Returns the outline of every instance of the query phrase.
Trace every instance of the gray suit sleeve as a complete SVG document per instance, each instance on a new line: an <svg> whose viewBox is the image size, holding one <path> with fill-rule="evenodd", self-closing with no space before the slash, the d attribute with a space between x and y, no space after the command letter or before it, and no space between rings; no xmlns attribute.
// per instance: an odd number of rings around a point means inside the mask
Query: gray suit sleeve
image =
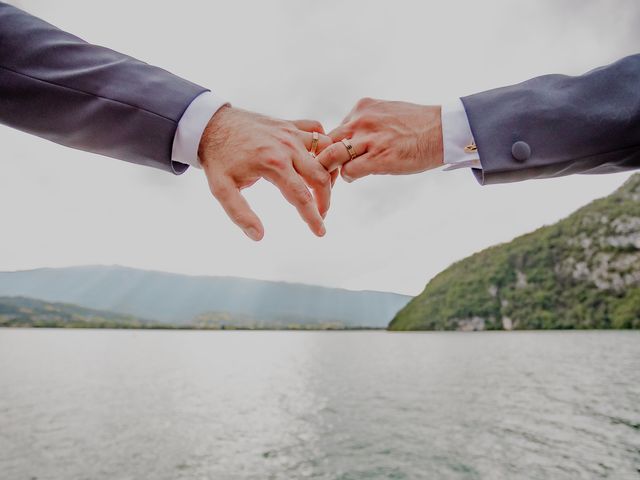
<svg viewBox="0 0 640 480"><path fill-rule="evenodd" d="M640 168L640 55L633 55L580 76L546 75L512 86L496 89L462 98L479 154L482 170L473 170L481 184L490 184L520 181L525 179L554 177L577 173L591 174L616 172Z"/></svg>
<svg viewBox="0 0 640 480"><path fill-rule="evenodd" d="M103 47L92 45L12 6L0 1L0 123L47 139L63 145L143 165L151 166L175 173L182 173L188 166L171 161L172 144L179 120L193 99L206 89L178 77L164 70Z"/></svg>

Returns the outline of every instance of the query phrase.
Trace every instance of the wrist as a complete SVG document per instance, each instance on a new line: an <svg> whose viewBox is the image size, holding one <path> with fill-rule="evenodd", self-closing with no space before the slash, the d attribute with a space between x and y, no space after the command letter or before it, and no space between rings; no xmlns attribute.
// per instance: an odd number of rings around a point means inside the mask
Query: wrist
<svg viewBox="0 0 640 480"><path fill-rule="evenodd" d="M198 156L203 167L206 165L207 159L206 151L215 151L222 147L225 136L223 131L228 123L228 117L233 109L230 105L224 105L215 113L210 118L204 130L199 143L198 150Z"/></svg>
<svg viewBox="0 0 640 480"><path fill-rule="evenodd" d="M426 170L437 168L444 164L444 152L442 127L441 106L425 106L425 113L422 124L424 127L419 139L419 146L422 158L424 159Z"/></svg>
<svg viewBox="0 0 640 480"><path fill-rule="evenodd" d="M196 168L201 167L198 157L198 149L204 130L212 116L227 102L210 91L205 91L194 98L183 113L178 123L174 136L171 154L172 165L176 168L175 166L179 164L192 166Z"/></svg>

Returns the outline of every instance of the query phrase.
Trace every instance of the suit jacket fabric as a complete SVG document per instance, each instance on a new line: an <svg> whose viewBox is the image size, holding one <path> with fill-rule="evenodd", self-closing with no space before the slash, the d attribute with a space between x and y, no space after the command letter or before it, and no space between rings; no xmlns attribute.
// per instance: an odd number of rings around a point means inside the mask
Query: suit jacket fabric
<svg viewBox="0 0 640 480"><path fill-rule="evenodd" d="M177 173L185 171L188 166L171 161L172 145L179 120L193 99L207 90L168 72L112 50L88 43L4 2L0 2L0 123L50 140L63 145Z"/></svg>
<svg viewBox="0 0 640 480"><path fill-rule="evenodd" d="M497 89L462 98L479 154L482 170L473 170L481 184L505 183L533 178L554 177L576 173L608 173L640 168L640 55L633 55L580 76L548 75L532 79L516 85Z"/></svg>

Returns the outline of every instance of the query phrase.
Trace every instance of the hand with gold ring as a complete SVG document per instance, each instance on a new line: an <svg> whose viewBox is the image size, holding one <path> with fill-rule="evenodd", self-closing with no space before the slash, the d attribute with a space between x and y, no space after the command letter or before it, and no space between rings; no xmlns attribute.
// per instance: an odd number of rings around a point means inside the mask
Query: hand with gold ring
<svg viewBox="0 0 640 480"><path fill-rule="evenodd" d="M317 121L305 120L289 122L226 106L211 118L201 138L198 154L212 193L222 206L231 220L241 228L247 236L256 241L262 239L264 232L263 225L240 192L263 178L277 186L287 201L296 207L300 215L315 235L320 236L326 234L323 219L329 209L332 181L332 177L308 152L320 152L333 143L325 134L322 127Z"/></svg>
<svg viewBox="0 0 640 480"><path fill-rule="evenodd" d="M338 128L329 133L334 144L324 150L317 158L327 171L333 172L340 168L342 177L348 182L372 174L409 174L422 172L443 165L442 129L439 106L424 106L409 103L368 99L361 99Z"/></svg>

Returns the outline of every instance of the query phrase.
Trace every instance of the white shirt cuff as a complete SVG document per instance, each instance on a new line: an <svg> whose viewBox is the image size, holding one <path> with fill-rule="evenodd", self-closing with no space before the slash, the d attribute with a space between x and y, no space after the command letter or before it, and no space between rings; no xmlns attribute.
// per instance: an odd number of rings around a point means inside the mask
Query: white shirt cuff
<svg viewBox="0 0 640 480"><path fill-rule="evenodd" d="M201 167L198 157L198 149L202 135L211 117L223 106L227 104L226 100L221 99L211 92L207 91L197 96L186 109L179 122L174 138L172 150L172 161L193 166L200 169Z"/></svg>
<svg viewBox="0 0 640 480"><path fill-rule="evenodd" d="M465 167L482 168L480 162L477 150L469 153L465 151L465 147L476 144L475 143L464 107L460 99L447 105L443 105L441 111L441 117L443 137L444 164L449 166L444 170L452 170Z"/></svg>

